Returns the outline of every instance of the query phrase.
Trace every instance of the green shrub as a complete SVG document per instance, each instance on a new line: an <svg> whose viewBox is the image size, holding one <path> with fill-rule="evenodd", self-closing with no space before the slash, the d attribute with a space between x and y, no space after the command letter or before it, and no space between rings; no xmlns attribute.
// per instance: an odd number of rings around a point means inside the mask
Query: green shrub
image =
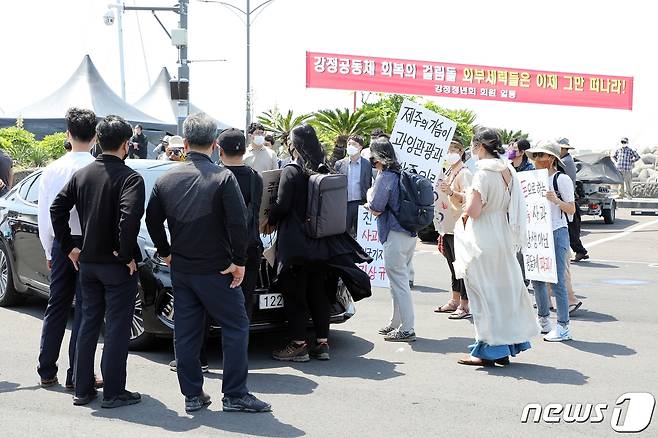
<svg viewBox="0 0 658 438"><path fill-rule="evenodd" d="M45 151L50 159L57 159L66 153L64 146L67 136L65 132L58 132L53 134L45 136L40 142L38 142L37 146Z"/></svg>

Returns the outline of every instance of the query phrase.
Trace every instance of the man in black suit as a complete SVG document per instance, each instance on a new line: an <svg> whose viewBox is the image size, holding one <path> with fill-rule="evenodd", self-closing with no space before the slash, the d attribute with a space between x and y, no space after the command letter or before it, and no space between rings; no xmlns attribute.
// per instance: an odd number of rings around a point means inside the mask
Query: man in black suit
<svg viewBox="0 0 658 438"><path fill-rule="evenodd" d="M366 195L372 184L372 168L369 161L360 155L364 145L364 139L359 136L352 136L348 139L347 146L347 156L336 162L335 167L336 171L347 176L348 180L347 228L350 234L355 238L357 233L358 211L358 206L366 203Z"/></svg>
<svg viewBox="0 0 658 438"><path fill-rule="evenodd" d="M96 135L103 152L95 161L75 173L52 203L50 213L55 237L60 244L62 253L67 255L80 273L83 303L81 324L76 343L74 374L75 392L73 405L87 405L97 396L94 386L94 358L101 327L105 320L104 345L101 366L104 382L102 408L112 408L139 403L141 399L140 393L126 391L126 367L131 327L137 291L137 265L141 260L141 253L137 242L145 201L145 185L142 177L123 162L129 151L128 142L132 133L131 125L119 116L109 115L96 126ZM74 206L77 210L81 227L82 240L81 246L73 239L69 224L70 212Z"/></svg>

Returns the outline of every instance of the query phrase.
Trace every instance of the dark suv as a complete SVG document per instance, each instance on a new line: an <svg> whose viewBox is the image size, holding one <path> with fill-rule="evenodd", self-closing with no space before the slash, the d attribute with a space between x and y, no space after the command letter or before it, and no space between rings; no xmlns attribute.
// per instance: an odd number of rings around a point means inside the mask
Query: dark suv
<svg viewBox="0 0 658 438"><path fill-rule="evenodd" d="M49 293L50 274L46 266L44 253L39 238L37 217L38 190L41 173L40 169L27 177L0 199L0 306L4 307L21 304L28 295L37 295L47 298ZM172 288L169 268L158 256L143 222L138 240L144 260L139 266L139 282L131 331L131 349L147 349L156 336L172 336L174 321L173 299L175 294ZM263 258L254 296L251 331L272 330L283 326L285 322L282 295L270 287L275 277L275 270ZM147 198L158 177L179 163L150 160L126 160L127 164L141 174L145 181ZM355 308L347 289L339 282L331 312L331 323L342 323L354 315ZM221 328L211 324L214 331Z"/></svg>

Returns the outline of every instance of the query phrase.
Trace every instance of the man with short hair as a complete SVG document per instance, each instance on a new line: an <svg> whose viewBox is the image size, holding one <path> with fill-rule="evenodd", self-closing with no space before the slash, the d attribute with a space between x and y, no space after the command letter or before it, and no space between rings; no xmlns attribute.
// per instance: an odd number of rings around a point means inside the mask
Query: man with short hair
<svg viewBox="0 0 658 438"><path fill-rule="evenodd" d="M67 252L63 251L59 240L55 239L50 213L50 208L54 200L61 190L69 181L74 173L94 161L94 157L88 152L94 139L97 119L94 111L72 107L68 110L65 116L67 127L67 143L70 147L70 151L46 167L41 174L38 197L38 222L39 236L45 255L47 265L51 273L50 292L43 320L39 357L37 369L41 379L41 387L49 387L58 383L57 374L58 368L56 364L59 354L68 318L74 298L76 306L69 344L69 365L65 386L67 390L74 390L73 372L74 368L76 343L81 321L83 300L80 288L78 273L69 257ZM75 247L82 247L82 233L78 214L75 208L70 212L69 227ZM96 386L101 387L103 382L97 381Z"/></svg>
<svg viewBox="0 0 658 438"><path fill-rule="evenodd" d="M366 194L372 183L372 167L369 161L360 155L364 145L364 140L360 135L352 136L348 139L346 151L348 156L336 162L335 169L338 172L347 176L348 182L347 227L349 232L353 237L357 237L358 212L359 206L366 203Z"/></svg>
<svg viewBox="0 0 658 438"><path fill-rule="evenodd" d="M570 240L570 246L573 252L575 253L574 262L578 262L589 258L588 252L582 243L580 238L581 230L581 219L580 210L576 202L576 209L572 220L568 221L568 225ZM574 187L577 187L576 178L577 169L573 158L570 153L570 150L575 148L569 144L569 140L566 138L562 138L557 141L561 149L561 158L564 165L565 172L572 180ZM578 191L575 191L576 201L578 197Z"/></svg>
<svg viewBox="0 0 658 438"><path fill-rule="evenodd" d="M265 135L264 140L265 140L264 145L265 147L270 149L274 151L275 140L273 136L271 135Z"/></svg>
<svg viewBox="0 0 658 438"><path fill-rule="evenodd" d="M134 135L130 138L131 144L131 148L129 152L129 158L133 158L146 159L148 154L148 141L147 137L142 133L143 129L141 124L135 124Z"/></svg>
<svg viewBox="0 0 658 438"><path fill-rule="evenodd" d="M210 396L203 391L203 377L199 358L204 327L204 310L222 327L223 371L223 411L266 412L271 410L270 405L257 399L247 390L249 324L243 294L239 287L244 278L248 244L247 223L247 211L236 176L226 168L214 164L210 157L217 145L216 134L217 127L213 119L202 112L187 117L183 125L184 138L187 161L159 178L155 184L147 208L146 222L149 233L160 255L171 267L172 285L175 291L174 310L176 317L174 340L178 378L181 391L185 397L185 411L194 412L211 404ZM164 224L166 220L171 238L170 246Z"/></svg>
<svg viewBox="0 0 658 438"><path fill-rule="evenodd" d="M245 165L242 157L245 152L245 141L244 136L240 130L232 128L221 133L218 139L221 160L224 166L232 172L236 178L247 209L247 231L248 235L247 260L245 268L245 276L241 286L245 299L245 307L249 318L251 318L253 293L255 289L261 263L263 248L259 230L259 218L263 188L263 182L261 176L253 169Z"/></svg>
<svg viewBox="0 0 658 438"><path fill-rule="evenodd" d="M620 196L622 197L632 198L632 170L634 166L634 163L641 159L636 151L629 147L627 137L623 137L620 141L620 146L614 154L613 158L619 171L622 173L623 179L623 184L620 190Z"/></svg>
<svg viewBox="0 0 658 438"><path fill-rule="evenodd" d="M77 342L74 372L75 390L74 405L86 405L96 397L93 372L95 351L101 328L105 322L103 353L101 363L104 384L102 408L114 408L141 402L141 394L126 391L126 363L138 281L137 264L142 259L137 240L145 203L145 188L142 176L123 162L128 153L132 128L122 117L109 115L97 125L96 135L103 152L94 162L76 172L54 201L50 210L55 237L60 243L62 253L67 254L80 274L84 306ZM82 246L73 239L69 225L70 211L75 207L79 215L82 235Z"/></svg>
<svg viewBox="0 0 658 438"><path fill-rule="evenodd" d="M249 147L246 149L246 153L244 157L244 161L246 165L255 169L258 173L262 173L264 171L279 169L279 162L276 154L272 149L264 147L265 139L265 129L263 125L259 123L252 123L249 127L248 131L250 143Z"/></svg>

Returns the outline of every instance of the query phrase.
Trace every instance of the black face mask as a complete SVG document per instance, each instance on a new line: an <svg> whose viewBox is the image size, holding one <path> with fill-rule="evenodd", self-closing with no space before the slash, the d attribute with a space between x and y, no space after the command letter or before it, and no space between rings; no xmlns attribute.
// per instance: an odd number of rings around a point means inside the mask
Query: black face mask
<svg viewBox="0 0 658 438"><path fill-rule="evenodd" d="M370 157L369 160L372 168L376 168L376 165L377 161L372 157Z"/></svg>

